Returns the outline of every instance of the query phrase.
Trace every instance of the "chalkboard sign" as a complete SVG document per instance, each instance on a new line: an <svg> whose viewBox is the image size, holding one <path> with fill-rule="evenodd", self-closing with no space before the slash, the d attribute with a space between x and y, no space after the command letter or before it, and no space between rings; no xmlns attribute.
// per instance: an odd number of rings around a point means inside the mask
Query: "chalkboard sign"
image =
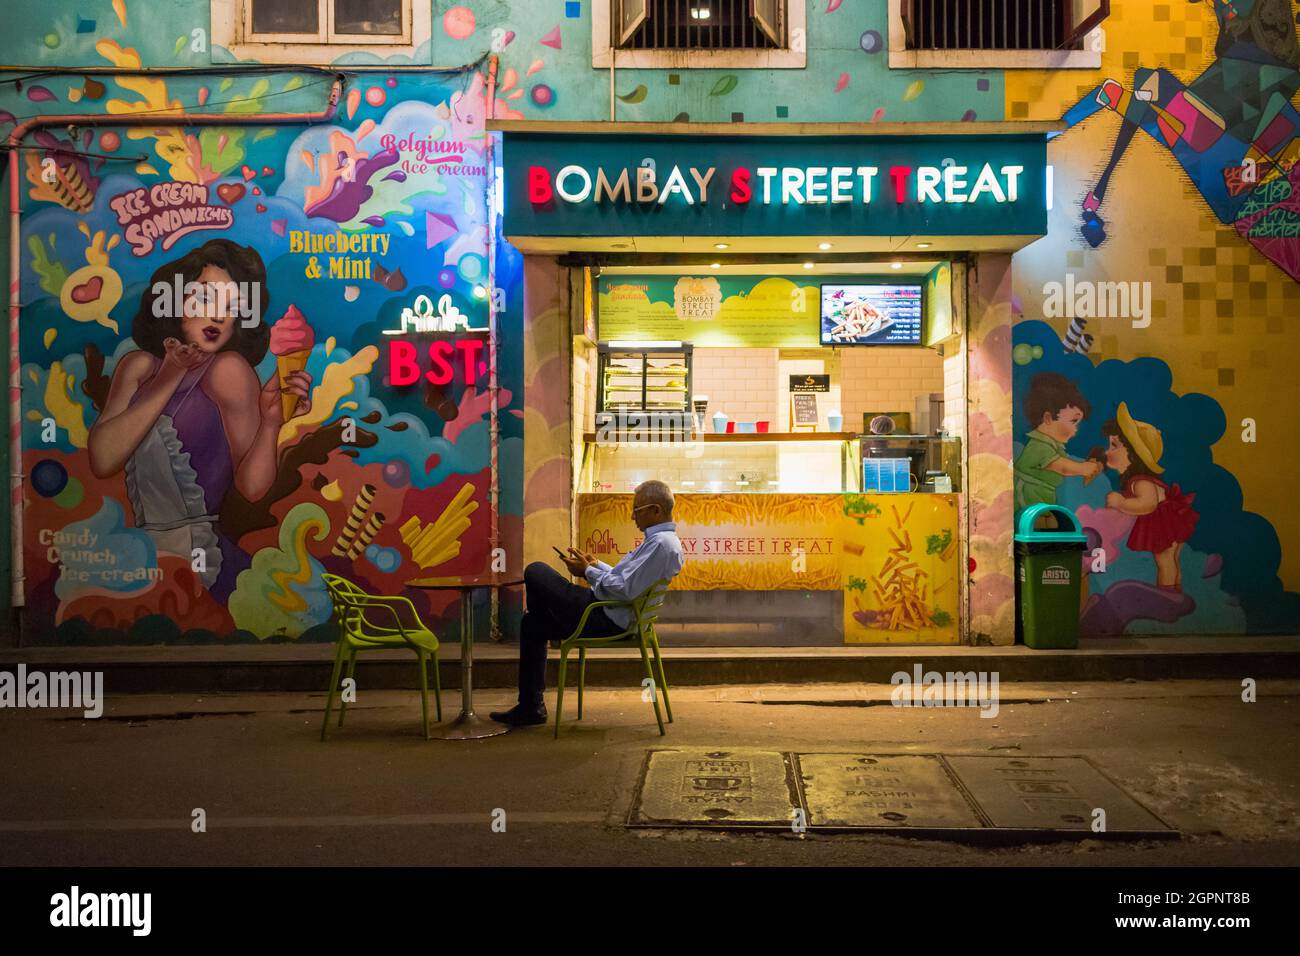
<svg viewBox="0 0 1300 956"><path fill-rule="evenodd" d="M812 392L825 393L830 392L830 374L824 374L812 375L807 374L803 375L789 375L789 392L794 393L808 393Z"/></svg>
<svg viewBox="0 0 1300 956"><path fill-rule="evenodd" d="M818 425L819 419L818 398L817 393L799 393L790 395L791 405L791 427L810 426L814 428Z"/></svg>

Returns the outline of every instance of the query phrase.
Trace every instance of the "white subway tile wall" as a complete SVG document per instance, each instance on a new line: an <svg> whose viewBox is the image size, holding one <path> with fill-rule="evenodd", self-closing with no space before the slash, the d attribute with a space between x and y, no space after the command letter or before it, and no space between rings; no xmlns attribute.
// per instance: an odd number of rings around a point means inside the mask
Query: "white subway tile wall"
<svg viewBox="0 0 1300 956"><path fill-rule="evenodd" d="M861 430L863 413L870 411L915 411L917 396L943 392L946 400L945 415L952 418L951 404L960 409L960 377L954 386L945 380L946 360L931 348L850 347L821 353L827 370L840 391L838 400L847 430ZM768 420L776 430L788 403L778 375L778 366L791 359L803 360L809 356L809 350L697 348L694 353L694 393L709 397L709 417L721 410L733 421Z"/></svg>
<svg viewBox="0 0 1300 956"><path fill-rule="evenodd" d="M816 360L832 378L834 393L822 398L823 416L836 404L843 414L845 431L860 431L865 412L894 411L915 412L917 397L939 392L945 396L945 419L950 433L961 434L963 357L959 352L945 359L929 348L847 347L836 351L723 348L697 348L694 352L693 395L709 397L707 428L712 428L712 414L721 410L733 421L768 421L772 431L782 430L788 417L788 404L782 372L810 369ZM586 401L575 401L576 420L585 421L583 431L594 427L594 349L590 366L581 387Z"/></svg>
<svg viewBox="0 0 1300 956"><path fill-rule="evenodd" d="M737 443L694 442L685 444L628 442L599 445L593 449L592 486L578 489L584 491L630 492L642 481L653 478L667 482L677 492L692 493L797 492L831 492L840 490L841 447L839 443L788 444L775 442Z"/></svg>
<svg viewBox="0 0 1300 956"><path fill-rule="evenodd" d="M907 411L915 413L918 397L944 392L943 360L935 350L927 348L853 347L841 349L842 402L846 429L861 431L864 412Z"/></svg>
<svg viewBox="0 0 1300 956"><path fill-rule="evenodd" d="M965 437L965 412L963 383L966 357L964 351L955 349L942 360L943 388L945 399L945 426L950 434L957 437Z"/></svg>
<svg viewBox="0 0 1300 956"><path fill-rule="evenodd" d="M776 421L777 395L775 390L777 359L777 349L697 348L694 352L692 389L696 396L707 396L709 400L708 415L710 419L715 412L722 411L733 421Z"/></svg>

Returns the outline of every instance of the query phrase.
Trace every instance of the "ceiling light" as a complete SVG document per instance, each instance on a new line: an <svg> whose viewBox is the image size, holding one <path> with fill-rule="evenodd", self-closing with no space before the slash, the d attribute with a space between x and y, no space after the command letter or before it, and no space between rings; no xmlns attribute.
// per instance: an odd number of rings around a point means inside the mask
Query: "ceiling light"
<svg viewBox="0 0 1300 956"><path fill-rule="evenodd" d="M893 262L890 267L895 270L900 270L902 267L902 262Z"/></svg>
<svg viewBox="0 0 1300 956"><path fill-rule="evenodd" d="M926 249L930 248L932 244L928 242L917 242L917 248L922 249Z"/></svg>
<svg viewBox="0 0 1300 956"><path fill-rule="evenodd" d="M707 7L692 7L690 10L690 16L692 19L701 20L711 18L711 10Z"/></svg>
<svg viewBox="0 0 1300 956"><path fill-rule="evenodd" d="M832 248L832 244L829 242L822 242L817 246L820 250L824 251L828 250Z"/></svg>
<svg viewBox="0 0 1300 956"><path fill-rule="evenodd" d="M803 263L803 268L810 269L814 268L814 263L810 261Z"/></svg>
<svg viewBox="0 0 1300 956"><path fill-rule="evenodd" d="M711 268L716 269L720 268L721 264L722 263L716 262L711 263Z"/></svg>
<svg viewBox="0 0 1300 956"><path fill-rule="evenodd" d="M729 248L729 244L724 242L715 243L715 248L719 250L725 250Z"/></svg>

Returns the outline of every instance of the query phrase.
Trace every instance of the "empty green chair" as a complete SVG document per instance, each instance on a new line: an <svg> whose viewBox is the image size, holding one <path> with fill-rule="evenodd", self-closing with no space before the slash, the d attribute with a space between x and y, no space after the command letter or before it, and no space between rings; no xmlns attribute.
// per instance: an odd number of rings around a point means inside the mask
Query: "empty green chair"
<svg viewBox="0 0 1300 956"><path fill-rule="evenodd" d="M429 739L428 682L426 661L431 657L433 662L435 700L437 720L441 720L440 678L438 662L439 641L432 631L423 625L412 602L407 597L371 595L347 579L326 572L323 576L339 626L339 637L321 733L321 741L326 739L334 697L338 693L341 670L347 657L347 678L353 678L358 650L408 647L415 652L419 665L424 736ZM347 702L340 699L338 726L343 725ZM404 620L399 608L407 608L410 620Z"/></svg>
<svg viewBox="0 0 1300 956"><path fill-rule="evenodd" d="M586 607L572 635L560 643L560 659L557 688L555 735L557 739L562 716L568 654L577 648L579 661L578 720L582 720L586 656L587 650L612 647L638 647L651 684L652 701L660 735L666 735L664 721L660 711L659 696L661 691L668 720L673 721L670 700L655 626L670 583L670 579L661 579L630 602L596 601ZM593 609L612 606L631 608L634 615L632 625L621 633L606 637L579 637Z"/></svg>

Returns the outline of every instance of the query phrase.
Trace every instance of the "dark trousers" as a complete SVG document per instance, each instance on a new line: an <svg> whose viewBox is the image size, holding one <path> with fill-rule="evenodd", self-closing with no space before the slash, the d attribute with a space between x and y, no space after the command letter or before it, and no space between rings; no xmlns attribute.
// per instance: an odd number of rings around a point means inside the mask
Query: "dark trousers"
<svg viewBox="0 0 1300 956"><path fill-rule="evenodd" d="M522 618L520 636L519 699L521 704L531 706L541 704L545 687L545 669L548 643L562 641L573 633L584 610L597 599L590 588L576 585L546 563L534 562L525 569L524 577L526 600L526 611ZM602 607L591 611L582 634L583 638L611 636L624 630L606 616Z"/></svg>

